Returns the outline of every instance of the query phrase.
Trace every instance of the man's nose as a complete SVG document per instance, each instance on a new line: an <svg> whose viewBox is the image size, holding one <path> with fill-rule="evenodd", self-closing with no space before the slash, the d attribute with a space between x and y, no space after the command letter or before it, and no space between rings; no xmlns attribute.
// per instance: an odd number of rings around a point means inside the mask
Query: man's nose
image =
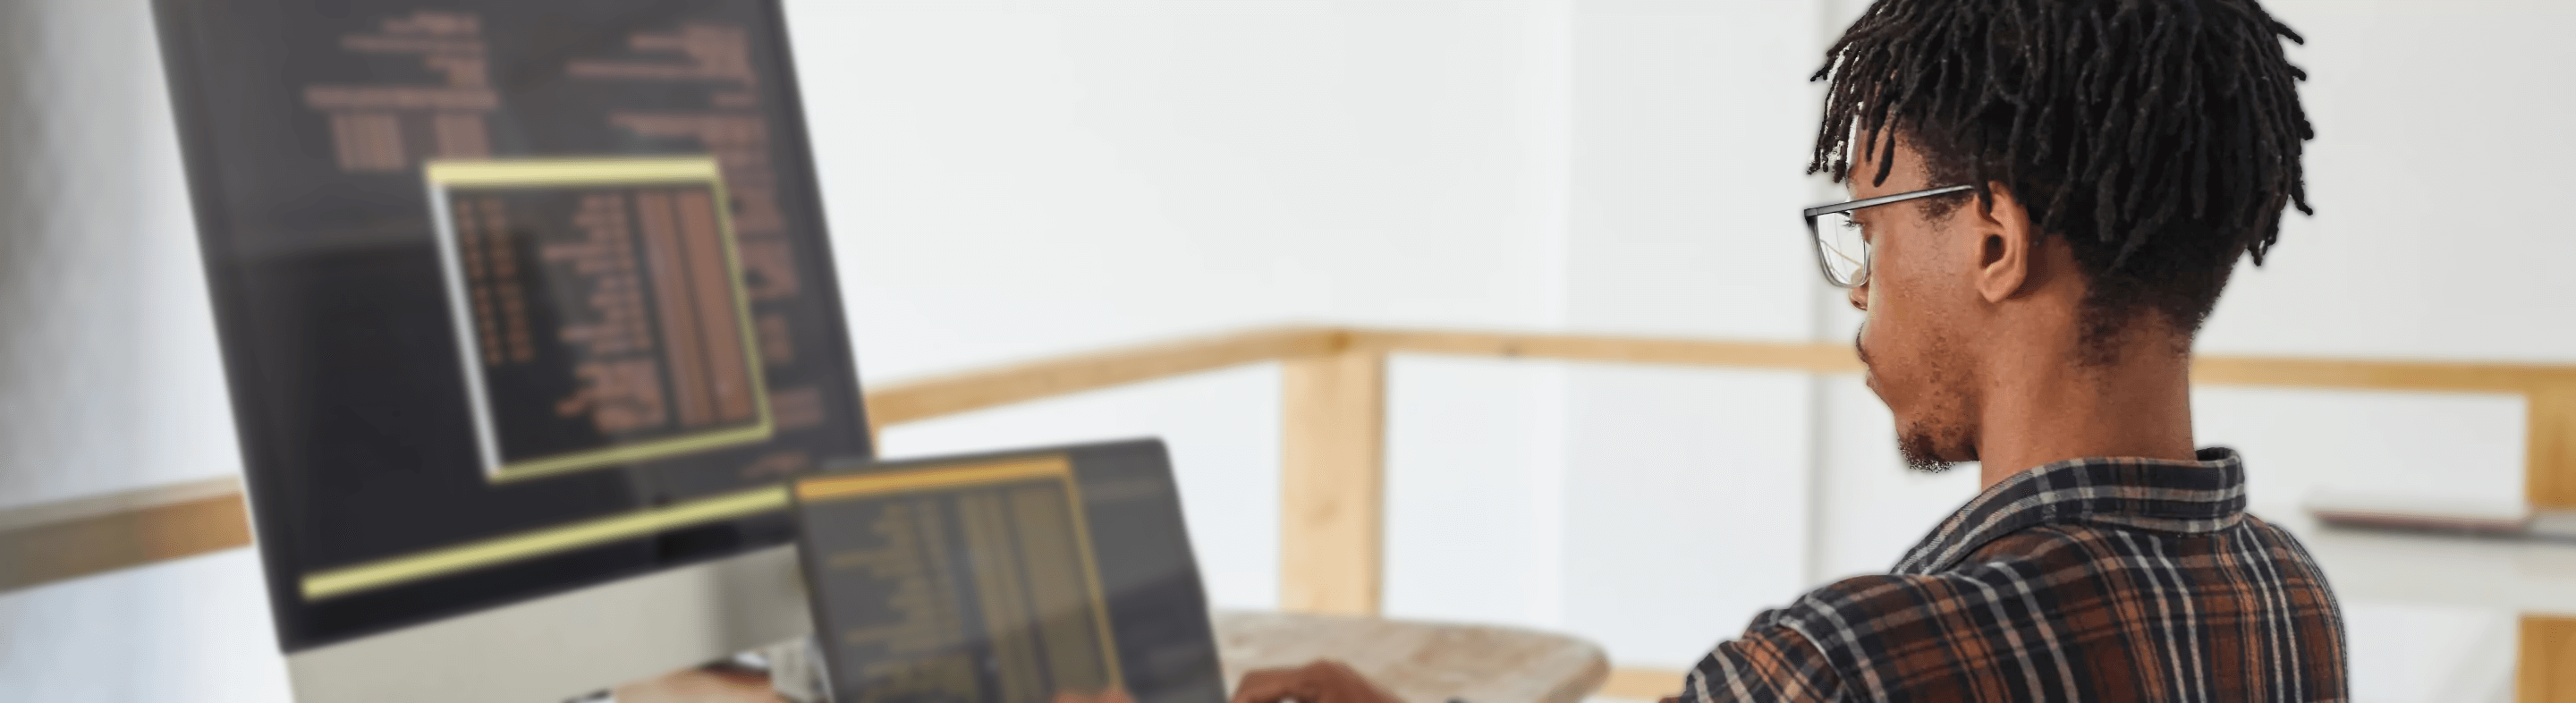
<svg viewBox="0 0 2576 703"><path fill-rule="evenodd" d="M1864 282L1847 289L1847 299L1851 306L1858 310L1865 312L1867 311L1868 282Z"/></svg>

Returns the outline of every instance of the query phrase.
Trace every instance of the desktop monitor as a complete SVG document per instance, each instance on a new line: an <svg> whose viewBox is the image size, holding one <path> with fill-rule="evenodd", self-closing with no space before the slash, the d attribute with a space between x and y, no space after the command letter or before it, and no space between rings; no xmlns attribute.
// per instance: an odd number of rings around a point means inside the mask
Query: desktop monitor
<svg viewBox="0 0 2576 703"><path fill-rule="evenodd" d="M159 24L277 633L301 700L557 700L805 634L810 626L795 571L786 478L871 451L778 6L771 0L156 0Z"/></svg>

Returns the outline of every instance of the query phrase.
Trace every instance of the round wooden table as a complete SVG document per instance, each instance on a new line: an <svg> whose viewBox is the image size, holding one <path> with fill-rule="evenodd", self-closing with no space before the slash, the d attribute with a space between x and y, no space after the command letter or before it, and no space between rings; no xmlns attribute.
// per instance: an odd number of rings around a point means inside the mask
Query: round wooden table
<svg viewBox="0 0 2576 703"><path fill-rule="evenodd" d="M1597 689L1608 676L1608 663L1600 647L1575 637L1506 627L1263 612L1220 612L1215 615L1214 628L1229 691L1245 672L1257 669L1300 666L1319 658L1342 661L1409 703L1446 703L1454 699L1474 703L1577 703Z"/></svg>
<svg viewBox="0 0 2576 703"><path fill-rule="evenodd" d="M1245 672L1258 669L1301 666L1318 659L1341 660L1408 703L1578 703L1600 686L1608 674L1607 661L1600 647L1570 636L1504 627L1263 612L1216 612L1213 621L1223 673L1229 693ZM618 686L612 697L618 703L786 703L792 699L776 693L766 673L697 668ZM807 656L802 643L789 643L796 656Z"/></svg>

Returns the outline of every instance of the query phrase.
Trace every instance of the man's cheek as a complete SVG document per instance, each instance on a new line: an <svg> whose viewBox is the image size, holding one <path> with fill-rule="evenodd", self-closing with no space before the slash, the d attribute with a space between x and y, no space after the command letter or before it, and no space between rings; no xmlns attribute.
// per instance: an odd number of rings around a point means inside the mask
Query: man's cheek
<svg viewBox="0 0 2576 703"><path fill-rule="evenodd" d="M1867 384L1892 411L1903 411L1914 394L1918 380L1913 372L1919 361L1905 341L1905 329L1902 323L1874 311L1863 326L1858 342L1867 354L1865 372Z"/></svg>
<svg viewBox="0 0 2576 703"><path fill-rule="evenodd" d="M1884 365L1872 371L1874 376L1872 387L1878 396L1891 412L1901 415L1910 407L1913 396L1913 385L1901 370L1892 366Z"/></svg>

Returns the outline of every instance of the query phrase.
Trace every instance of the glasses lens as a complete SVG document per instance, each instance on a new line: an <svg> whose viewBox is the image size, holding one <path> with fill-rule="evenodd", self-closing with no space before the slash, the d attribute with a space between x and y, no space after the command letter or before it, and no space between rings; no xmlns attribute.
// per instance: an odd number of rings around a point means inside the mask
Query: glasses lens
<svg viewBox="0 0 2576 703"><path fill-rule="evenodd" d="M1860 225L1852 221L1848 213L1833 213L1818 217L1816 224L1817 245L1826 273L1836 286L1855 286L1865 281L1868 258L1867 244L1861 235Z"/></svg>

